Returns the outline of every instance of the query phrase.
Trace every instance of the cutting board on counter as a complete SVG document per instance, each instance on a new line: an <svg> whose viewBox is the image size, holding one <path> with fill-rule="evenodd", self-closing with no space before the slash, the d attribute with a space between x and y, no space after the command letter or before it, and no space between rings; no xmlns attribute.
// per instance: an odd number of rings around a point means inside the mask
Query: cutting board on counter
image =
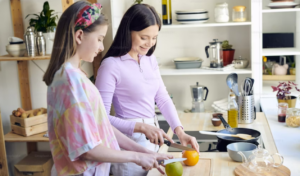
<svg viewBox="0 0 300 176"><path fill-rule="evenodd" d="M197 164L198 165L192 166L186 166L182 161L181 163L183 167L183 175L181 176L212 176L212 159L206 158L200 158ZM162 175L157 169L153 169L153 172L151 172L146 176L164 176L166 175ZM165 173L165 168L161 166L162 169Z"/></svg>
<svg viewBox="0 0 300 176"><path fill-rule="evenodd" d="M285 166L283 166L283 165L277 168L273 168L271 172L262 173L258 174L256 174L250 171L245 167L241 165L240 165L236 167L234 171L235 176L289 176L291 175L291 171Z"/></svg>

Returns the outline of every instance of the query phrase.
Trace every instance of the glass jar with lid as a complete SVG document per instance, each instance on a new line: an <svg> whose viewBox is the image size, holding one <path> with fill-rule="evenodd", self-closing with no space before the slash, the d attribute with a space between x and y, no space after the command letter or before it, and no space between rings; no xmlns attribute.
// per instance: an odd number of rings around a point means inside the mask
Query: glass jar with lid
<svg viewBox="0 0 300 176"><path fill-rule="evenodd" d="M224 2L225 3L220 3L216 4L215 9L215 22L228 22L229 20L229 15L228 4Z"/></svg>
<svg viewBox="0 0 300 176"><path fill-rule="evenodd" d="M286 125L290 127L300 127L300 109L298 108L288 108L286 116Z"/></svg>
<svg viewBox="0 0 300 176"><path fill-rule="evenodd" d="M237 22L245 22L247 20L247 16L246 7L244 6L235 6L233 7L232 16L232 21Z"/></svg>

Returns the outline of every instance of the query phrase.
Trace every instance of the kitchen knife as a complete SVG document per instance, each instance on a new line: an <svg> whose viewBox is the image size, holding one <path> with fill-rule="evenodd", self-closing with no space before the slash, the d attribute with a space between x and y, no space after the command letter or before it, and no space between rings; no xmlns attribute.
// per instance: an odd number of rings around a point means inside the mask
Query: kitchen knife
<svg viewBox="0 0 300 176"><path fill-rule="evenodd" d="M170 163L183 161L187 159L188 158L175 158L175 159L161 160L156 161L158 162L158 164L166 165Z"/></svg>
<svg viewBox="0 0 300 176"><path fill-rule="evenodd" d="M184 146L180 144L174 143L169 142L171 141L164 140L164 144L166 144L168 146L179 149L184 150L194 151L195 149L188 147Z"/></svg>
<svg viewBox="0 0 300 176"><path fill-rule="evenodd" d="M172 143L170 141L164 140L164 144L168 145L167 146L183 150L194 151L195 151L195 149L181 145L182 144ZM149 140L147 137L145 138L148 140ZM159 141L158 141L159 143L161 142Z"/></svg>

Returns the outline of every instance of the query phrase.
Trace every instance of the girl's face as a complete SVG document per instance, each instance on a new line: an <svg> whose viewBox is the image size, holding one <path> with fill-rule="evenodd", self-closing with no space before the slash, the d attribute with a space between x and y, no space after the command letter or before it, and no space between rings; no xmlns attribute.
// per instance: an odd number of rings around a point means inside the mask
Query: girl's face
<svg viewBox="0 0 300 176"><path fill-rule="evenodd" d="M98 53L102 52L104 49L103 41L107 31L108 27L107 25L100 25L96 27L95 31L89 33L85 32L85 33L81 30L76 31L75 35L76 37L76 41L78 45L77 47L77 51L75 52L78 52L80 59L81 59L87 62L93 62L94 58L98 55Z"/></svg>
<svg viewBox="0 0 300 176"><path fill-rule="evenodd" d="M159 30L159 26L157 25L152 25L140 31L132 31L131 34L132 42L132 46L131 50L141 55L146 55L151 47L155 45L157 41L157 38Z"/></svg>

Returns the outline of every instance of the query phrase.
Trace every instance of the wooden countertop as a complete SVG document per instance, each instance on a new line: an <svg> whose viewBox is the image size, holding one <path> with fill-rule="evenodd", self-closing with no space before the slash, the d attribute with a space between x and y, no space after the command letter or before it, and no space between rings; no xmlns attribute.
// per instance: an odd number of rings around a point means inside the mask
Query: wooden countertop
<svg viewBox="0 0 300 176"><path fill-rule="evenodd" d="M233 172L236 166L242 163L232 161L229 157L228 152L200 152L200 158L206 158L211 159L212 163L212 172L211 176L221 176L219 175L234 176ZM210 119L212 114L208 113L180 113L179 116L180 119L185 131L191 131L208 130L210 131L215 130L219 130L224 129L223 125L216 127L213 126ZM239 127L242 127L255 129L261 132L261 136L263 140L266 149L272 154L277 153L277 149L274 142L272 134L270 130L269 125L264 113L257 113L256 120L251 124L239 124ZM152 169L148 174L148 176L158 176L162 175L155 169ZM160 148L159 153L166 153L168 149L168 146L164 145ZM181 152L173 152L169 153L177 157L181 157ZM173 132L169 129L167 134L171 137L173 136ZM227 120L225 115L224 118Z"/></svg>

